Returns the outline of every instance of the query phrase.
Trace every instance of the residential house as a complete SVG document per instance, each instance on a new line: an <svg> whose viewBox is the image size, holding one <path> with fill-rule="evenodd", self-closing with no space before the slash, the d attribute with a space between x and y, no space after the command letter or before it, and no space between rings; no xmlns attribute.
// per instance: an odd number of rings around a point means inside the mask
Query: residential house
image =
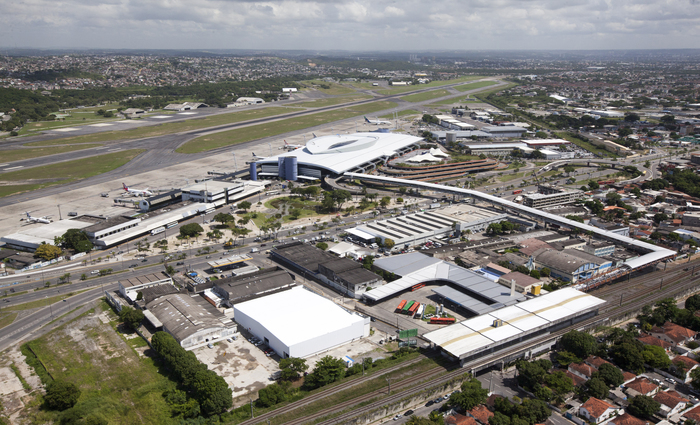
<svg viewBox="0 0 700 425"><path fill-rule="evenodd" d="M625 384L625 391L627 395L631 398L637 395L641 395L652 396L658 392L659 387L650 381L647 377L643 376L639 376L630 382Z"/></svg>
<svg viewBox="0 0 700 425"><path fill-rule="evenodd" d="M592 423L600 423L617 414L622 414L622 409L607 402L593 397L592 397L579 407L579 415L585 418Z"/></svg>
<svg viewBox="0 0 700 425"><path fill-rule="evenodd" d="M665 340L658 338L652 336L647 334L643 334L636 339L646 345L651 345L658 346L664 349L667 353L671 352L673 345Z"/></svg>
<svg viewBox="0 0 700 425"><path fill-rule="evenodd" d="M700 405L694 407L693 408L682 413L681 419L686 420L692 420L696 422L696 423L700 422Z"/></svg>
<svg viewBox="0 0 700 425"><path fill-rule="evenodd" d="M468 411L467 410L467 415L471 416L477 420L480 424L485 425L489 425L489 418L495 414L489 410L485 405L479 405Z"/></svg>
<svg viewBox="0 0 700 425"><path fill-rule="evenodd" d="M608 364L612 365L610 362L597 356L590 356L584 360L585 363L589 365L598 369L604 364Z"/></svg>
<svg viewBox="0 0 700 425"><path fill-rule="evenodd" d="M654 337L664 340L674 345L674 347L680 344L684 344L694 339L696 332L670 322L666 322L661 326L656 326L652 328L650 334Z"/></svg>
<svg viewBox="0 0 700 425"><path fill-rule="evenodd" d="M669 417L677 414L686 408L690 401L682 396L677 392L673 390L668 390L657 393L653 398L653 399L661 404L658 414L664 417Z"/></svg>
<svg viewBox="0 0 700 425"><path fill-rule="evenodd" d="M479 425L474 418L470 416L467 416L456 413L448 416L444 418L444 424L449 425Z"/></svg>
<svg viewBox="0 0 700 425"><path fill-rule="evenodd" d="M633 416L628 413L625 413L622 415L614 418L609 421L608 424L613 425L650 425L650 422L645 420L640 419Z"/></svg>
<svg viewBox="0 0 700 425"><path fill-rule="evenodd" d="M586 381L590 379L593 373L597 371L597 368L585 363L571 363L568 367L568 371L577 376L586 380Z"/></svg>
<svg viewBox="0 0 700 425"><path fill-rule="evenodd" d="M691 371L699 366L700 366L700 362L697 361L685 355L679 355L672 359L672 367L675 371L678 376L683 376L682 380L686 383L692 381L690 374Z"/></svg>

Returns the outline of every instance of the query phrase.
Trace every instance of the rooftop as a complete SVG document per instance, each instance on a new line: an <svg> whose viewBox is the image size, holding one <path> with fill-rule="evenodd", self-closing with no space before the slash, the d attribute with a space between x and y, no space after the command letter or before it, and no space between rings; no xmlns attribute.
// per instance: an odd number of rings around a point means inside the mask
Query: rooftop
<svg viewBox="0 0 700 425"><path fill-rule="evenodd" d="M192 335L204 329L220 327L224 327L223 322L213 314L197 303L196 300L185 294L178 293L159 297L147 305L147 309L163 324L164 328L180 342Z"/></svg>
<svg viewBox="0 0 700 425"><path fill-rule="evenodd" d="M615 406L607 402L594 397L590 397L584 404L579 407L586 409L593 418L600 418L608 409L615 408Z"/></svg>

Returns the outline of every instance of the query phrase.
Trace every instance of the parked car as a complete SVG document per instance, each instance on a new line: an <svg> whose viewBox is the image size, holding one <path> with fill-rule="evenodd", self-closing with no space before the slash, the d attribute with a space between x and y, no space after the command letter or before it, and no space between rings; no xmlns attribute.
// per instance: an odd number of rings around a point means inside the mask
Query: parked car
<svg viewBox="0 0 700 425"><path fill-rule="evenodd" d="M404 413L404 416L410 416L414 414L414 411L413 410L409 410Z"/></svg>
<svg viewBox="0 0 700 425"><path fill-rule="evenodd" d="M208 343L210 344L207 344L208 348L211 348L209 349L213 348L213 344L212 343Z"/></svg>

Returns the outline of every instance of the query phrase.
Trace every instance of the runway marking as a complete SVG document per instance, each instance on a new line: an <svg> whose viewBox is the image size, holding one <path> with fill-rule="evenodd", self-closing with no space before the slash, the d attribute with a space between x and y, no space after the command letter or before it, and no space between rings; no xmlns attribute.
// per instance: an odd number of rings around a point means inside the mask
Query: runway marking
<svg viewBox="0 0 700 425"><path fill-rule="evenodd" d="M88 126L95 127L102 127L111 126L114 124L110 123L98 123L96 124L92 124Z"/></svg>
<svg viewBox="0 0 700 425"><path fill-rule="evenodd" d="M17 169L24 168L24 166L15 166L17 167L13 167L2 170L3 171L8 171Z"/></svg>
<svg viewBox="0 0 700 425"><path fill-rule="evenodd" d="M8 163L3 163L5 164L0 164L0 167L6 166L10 164Z"/></svg>
<svg viewBox="0 0 700 425"><path fill-rule="evenodd" d="M114 122L117 123L127 123L131 124L139 122L136 120L121 120L119 121Z"/></svg>
<svg viewBox="0 0 700 425"><path fill-rule="evenodd" d="M122 148L114 148L116 149L112 149L108 150L108 152L112 152L122 150Z"/></svg>
<svg viewBox="0 0 700 425"><path fill-rule="evenodd" d="M53 131L60 132L70 132L80 130L77 128L72 128L68 127L70 128L63 128L53 129Z"/></svg>
<svg viewBox="0 0 700 425"><path fill-rule="evenodd" d="M194 115L198 113L196 112L183 112L179 113L179 115Z"/></svg>
<svg viewBox="0 0 700 425"><path fill-rule="evenodd" d="M95 148L95 150L100 150L107 149L110 147L108 146L102 146L104 147Z"/></svg>
<svg viewBox="0 0 700 425"><path fill-rule="evenodd" d="M150 117L149 118L159 119L163 119L172 118L172 116L164 115L159 115Z"/></svg>

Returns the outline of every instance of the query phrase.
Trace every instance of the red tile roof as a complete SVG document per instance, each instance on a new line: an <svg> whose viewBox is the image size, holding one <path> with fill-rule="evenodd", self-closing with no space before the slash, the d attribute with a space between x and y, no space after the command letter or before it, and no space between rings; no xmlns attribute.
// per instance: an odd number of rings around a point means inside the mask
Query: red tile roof
<svg viewBox="0 0 700 425"><path fill-rule="evenodd" d="M579 407L586 409L592 417L596 419L601 417L608 409L616 407L602 400L598 399L594 397L591 397L582 405Z"/></svg>
<svg viewBox="0 0 700 425"><path fill-rule="evenodd" d="M576 375L571 372L567 370L565 370L566 375L572 379L573 383L574 386L578 387L584 384L585 384L586 380L580 376Z"/></svg>
<svg viewBox="0 0 700 425"><path fill-rule="evenodd" d="M672 346L672 344L668 342L650 335L645 335L638 338L636 339L646 345L651 345L658 346L665 349L670 349Z"/></svg>
<svg viewBox="0 0 700 425"><path fill-rule="evenodd" d="M623 376L624 382L630 381L632 379L636 378L637 375L633 373L625 371L623 371Z"/></svg>
<svg viewBox="0 0 700 425"><path fill-rule="evenodd" d="M665 335L677 344L683 342L687 339L695 336L696 332L670 322L666 322L661 326L652 328L652 333L661 333Z"/></svg>
<svg viewBox="0 0 700 425"><path fill-rule="evenodd" d="M645 377L639 377L625 385L626 387L634 390L642 394L648 394L659 388Z"/></svg>
<svg viewBox="0 0 700 425"><path fill-rule="evenodd" d="M585 364L586 363L593 366L597 369L598 369L604 364L611 364L611 363L604 359L597 356L589 356L589 357L585 359Z"/></svg>
<svg viewBox="0 0 700 425"><path fill-rule="evenodd" d="M653 398L654 400L670 408L674 408L680 403L686 403L690 400L683 398L678 392L671 390L667 391L656 394Z"/></svg>
<svg viewBox="0 0 700 425"><path fill-rule="evenodd" d="M671 361L674 363L678 362L682 362L686 367L686 370L688 370L695 366L700 365L700 362L697 361L687 356L684 356L680 355L682 356L677 356Z"/></svg>
<svg viewBox="0 0 700 425"><path fill-rule="evenodd" d="M467 414L473 416L476 420L485 425L488 425L489 422L488 419L495 414L490 411L485 405L480 405L467 412Z"/></svg>
<svg viewBox="0 0 700 425"><path fill-rule="evenodd" d="M593 373L597 371L597 368L594 367L584 363L572 363L570 364L569 365L569 370L577 372L585 376L590 378Z"/></svg>
<svg viewBox="0 0 700 425"><path fill-rule="evenodd" d="M686 419L690 419L694 420L699 423L700 419L700 406L697 406L685 412L682 416L686 418Z"/></svg>
<svg viewBox="0 0 700 425"><path fill-rule="evenodd" d="M476 421L473 417L469 416L465 416L460 414L455 413L455 414L449 416L444 419L444 423L450 425L478 425Z"/></svg>
<svg viewBox="0 0 700 425"><path fill-rule="evenodd" d="M618 417L612 419L609 423L616 425L647 425L650 423L635 417L627 413L626 413Z"/></svg>

